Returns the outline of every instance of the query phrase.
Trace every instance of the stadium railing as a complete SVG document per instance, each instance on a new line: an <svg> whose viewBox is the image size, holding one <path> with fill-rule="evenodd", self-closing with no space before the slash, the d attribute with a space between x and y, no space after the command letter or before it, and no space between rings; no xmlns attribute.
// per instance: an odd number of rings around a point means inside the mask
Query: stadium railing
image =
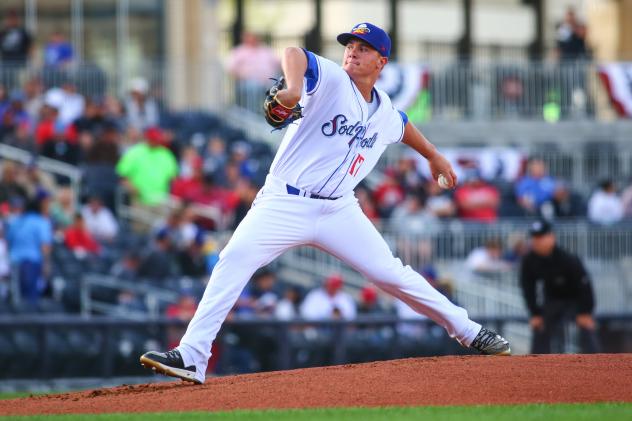
<svg viewBox="0 0 632 421"><path fill-rule="evenodd" d="M427 319L404 320L387 316L383 317L365 317L354 320L306 321L236 320L227 322L220 333L218 343L223 350L215 368L217 375L260 370L257 361L269 357L273 359L268 369L286 369L421 356L469 354L469 350L462 348L439 327ZM165 349L175 333L179 339L187 322L173 319L124 320L115 318L82 318L46 315L42 316L0 317L0 367L0 380L28 378L33 379L76 377L147 376L149 372L142 369L138 361L139 355L150 349ZM597 319L603 352L630 352L632 314L617 315L600 315ZM511 324L528 325L525 317L478 318L478 321L513 340L505 328ZM262 351L255 343L244 341L250 335L264 335L269 349ZM255 364L243 366L238 362L226 358L254 359ZM563 352L575 351L570 342Z"/></svg>

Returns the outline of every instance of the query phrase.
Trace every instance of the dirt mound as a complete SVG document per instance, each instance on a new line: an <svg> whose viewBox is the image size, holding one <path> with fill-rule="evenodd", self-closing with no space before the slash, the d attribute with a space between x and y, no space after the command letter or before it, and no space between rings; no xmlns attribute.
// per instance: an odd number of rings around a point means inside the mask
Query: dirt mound
<svg viewBox="0 0 632 421"><path fill-rule="evenodd" d="M478 356L422 358L235 376L208 379L202 386L180 382L127 386L74 393L0 401L0 415L18 415L68 413L151 412L196 410L209 411L243 409L325 407L401 406L575 402L632 401L632 354L573 355L490 357Z"/></svg>

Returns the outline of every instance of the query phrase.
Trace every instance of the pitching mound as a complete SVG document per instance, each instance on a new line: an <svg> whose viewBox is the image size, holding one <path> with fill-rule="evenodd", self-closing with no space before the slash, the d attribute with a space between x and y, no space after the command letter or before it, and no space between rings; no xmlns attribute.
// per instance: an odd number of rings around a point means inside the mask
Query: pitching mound
<svg viewBox="0 0 632 421"><path fill-rule="evenodd" d="M194 410L209 411L244 409L327 407L400 406L588 402L621 401L632 402L632 354L573 355L490 357L478 356L423 358L236 376L209 379L201 386L181 382L128 386L74 393L0 401L0 415L18 415L68 413L151 412Z"/></svg>

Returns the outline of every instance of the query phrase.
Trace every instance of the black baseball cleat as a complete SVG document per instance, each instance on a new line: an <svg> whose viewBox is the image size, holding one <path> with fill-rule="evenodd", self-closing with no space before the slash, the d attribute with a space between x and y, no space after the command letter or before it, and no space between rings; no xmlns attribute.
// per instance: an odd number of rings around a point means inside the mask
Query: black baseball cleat
<svg viewBox="0 0 632 421"><path fill-rule="evenodd" d="M196 378L196 367L193 365L185 368L181 353L176 349L173 350L165 352L150 351L142 355L140 358L141 365L146 368L153 370L155 372L198 384L202 384L203 383Z"/></svg>
<svg viewBox="0 0 632 421"><path fill-rule="evenodd" d="M510 346L507 340L495 332L482 327L481 329L469 347L477 350L482 354L488 355L505 356L511 356L511 351Z"/></svg>

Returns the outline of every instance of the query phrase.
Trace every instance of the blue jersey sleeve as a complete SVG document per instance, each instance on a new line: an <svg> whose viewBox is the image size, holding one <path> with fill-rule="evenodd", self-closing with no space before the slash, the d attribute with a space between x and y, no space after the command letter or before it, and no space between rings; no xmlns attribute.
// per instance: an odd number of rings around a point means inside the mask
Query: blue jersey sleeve
<svg viewBox="0 0 632 421"><path fill-rule="evenodd" d="M307 68L305 73L306 85L306 92L308 95L313 93L318 87L320 79L320 66L316 57L313 53L307 50L303 49L306 55L307 61Z"/></svg>
<svg viewBox="0 0 632 421"><path fill-rule="evenodd" d="M401 117L403 122L403 127L404 125L405 127L409 120L408 121L408 117L406 113L400 110L399 109L399 113Z"/></svg>

